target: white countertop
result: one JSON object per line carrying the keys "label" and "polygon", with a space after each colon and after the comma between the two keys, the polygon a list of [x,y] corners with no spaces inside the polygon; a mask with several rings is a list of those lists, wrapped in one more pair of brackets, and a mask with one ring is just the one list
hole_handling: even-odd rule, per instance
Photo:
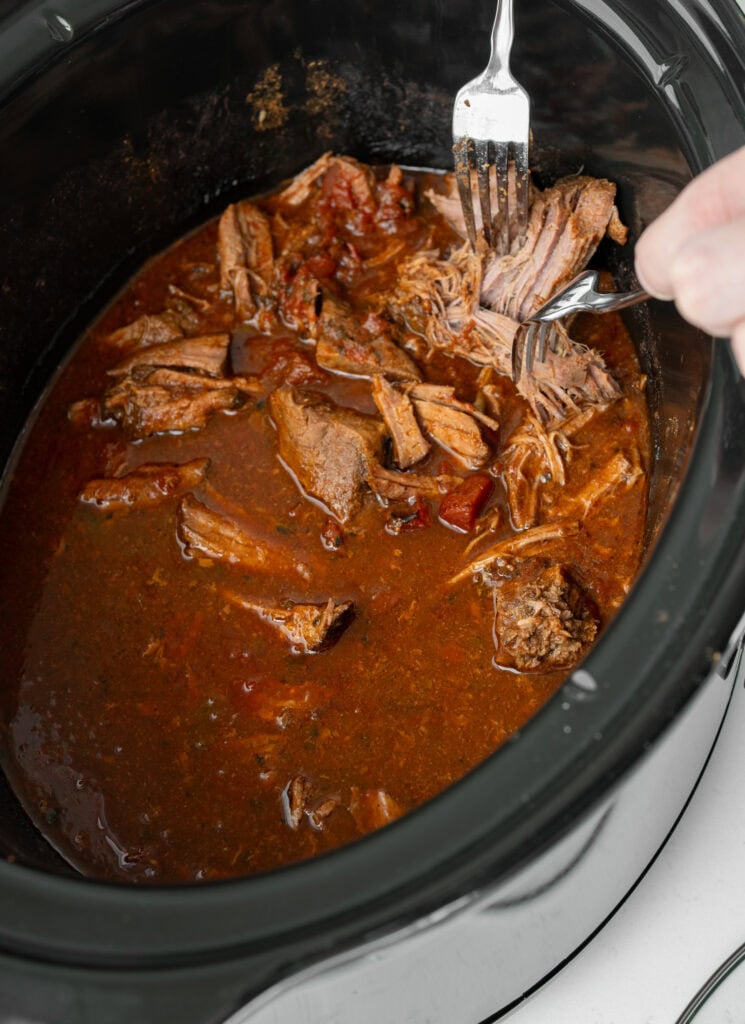
{"label": "white countertop", "polygon": [[[693,798],[667,845],[623,906],[587,947],[548,983],[506,1017],[515,1024],[673,1024],[705,981],[745,940],[745,694],[741,669],[738,682],[716,747]],[[745,1022],[745,967],[721,991],[718,1006],[701,1015],[701,1024],[720,1024]],[[735,983],[741,988],[739,998],[734,995]]]}

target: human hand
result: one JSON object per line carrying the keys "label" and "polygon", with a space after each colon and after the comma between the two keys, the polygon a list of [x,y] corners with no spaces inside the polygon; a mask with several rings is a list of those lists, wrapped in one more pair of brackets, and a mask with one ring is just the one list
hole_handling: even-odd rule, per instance
{"label": "human hand", "polygon": [[636,246],[636,271],[640,283],[654,298],[673,299],[682,316],[692,324],[715,336],[730,337],[734,354],[741,372],[745,375],[745,146],[706,170],[689,184],[665,212],[644,231]]}

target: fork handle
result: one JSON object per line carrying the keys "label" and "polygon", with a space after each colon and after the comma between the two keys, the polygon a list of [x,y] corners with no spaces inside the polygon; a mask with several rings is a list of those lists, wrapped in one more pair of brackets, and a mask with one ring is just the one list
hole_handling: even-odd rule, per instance
{"label": "fork handle", "polygon": [[489,61],[484,75],[496,81],[505,73],[509,75],[510,65],[510,56],[514,35],[513,0],[497,0],[496,12],[491,35],[491,52]]}
{"label": "fork handle", "polygon": [[651,297],[643,288],[626,293],[600,293],[596,296],[592,296],[588,301],[588,308],[596,312],[603,312],[619,310],[637,304]]}

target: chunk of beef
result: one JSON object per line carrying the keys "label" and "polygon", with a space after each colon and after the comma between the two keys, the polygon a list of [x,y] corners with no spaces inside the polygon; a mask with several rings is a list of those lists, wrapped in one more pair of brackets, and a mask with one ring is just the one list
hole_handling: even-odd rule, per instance
{"label": "chunk of beef", "polygon": [[[107,417],[102,408],[101,401],[97,398],[88,397],[77,401],[71,404],[68,409],[68,420],[77,427],[99,428],[105,425]],[[113,421],[109,418],[109,425],[113,425]]]}
{"label": "chunk of beef", "polygon": [[284,822],[295,831],[301,826],[304,815],[312,829],[320,831],[326,827],[326,820],[341,804],[341,796],[337,793],[325,793],[319,796],[313,794],[313,785],[306,777],[299,775],[290,780],[282,791],[280,798]]}
{"label": "chunk of beef", "polygon": [[471,469],[481,468],[490,456],[490,448],[483,440],[479,428],[471,415],[454,408],[431,401],[414,399],[414,404],[418,418],[425,430],[436,442],[454,455],[466,466]]}
{"label": "chunk of beef", "polygon": [[370,167],[360,163],[352,157],[333,157],[323,177],[322,188],[324,198],[334,208],[345,211],[356,211],[371,218],[375,215],[377,206],[375,195],[375,177]]}
{"label": "chunk of beef", "polygon": [[208,302],[186,292],[171,283],[168,288],[168,294],[166,298],[166,309],[163,315],[167,315],[176,321],[185,334],[196,334],[200,333],[202,318],[211,308]]}
{"label": "chunk of beef", "polygon": [[391,436],[395,460],[402,469],[407,469],[425,457],[430,450],[430,445],[422,433],[415,415],[411,399],[404,393],[396,389],[380,374],[373,378],[372,391],[373,397]]}
{"label": "chunk of beef", "polygon": [[552,481],[562,486],[565,482],[565,470],[561,456],[552,436],[535,417],[528,414],[510,436],[509,442],[500,455],[499,463],[507,495],[511,521],[515,530],[524,530],[534,526],[538,520],[539,508],[544,487]]}
{"label": "chunk of beef", "polygon": [[354,618],[354,605],[351,601],[337,602],[330,598],[323,604],[284,602],[280,605],[270,605],[252,601],[232,592],[225,593],[232,603],[256,613],[261,619],[274,627],[289,640],[293,653],[300,654],[319,653],[334,645]]}
{"label": "chunk of beef", "polygon": [[393,164],[385,181],[378,184],[376,190],[377,205],[376,222],[385,230],[395,231],[401,221],[410,216],[414,208],[414,200],[412,192],[407,186],[401,168]]}
{"label": "chunk of beef", "polygon": [[290,552],[281,546],[249,533],[247,527],[240,525],[232,518],[210,508],[188,493],[180,502],[178,515],[177,534],[186,556],[197,558],[203,557],[235,566],[247,571],[278,576],[289,572],[308,578],[310,574],[308,566],[296,560]]}
{"label": "chunk of beef", "polygon": [[[170,383],[166,385],[157,382],[154,373],[141,382],[129,376],[106,392],[103,405],[104,414],[118,422],[131,440],[138,440],[156,433],[204,428],[210,413],[235,409],[243,400],[238,387],[231,383],[188,375],[189,381],[182,384]],[[206,386],[204,380],[220,386]]]}
{"label": "chunk of beef", "polygon": [[319,318],[322,302],[322,292],[320,284],[309,265],[305,263],[293,268],[295,260],[290,257],[282,257],[279,274],[282,283],[278,293],[278,311],[283,324],[308,339],[315,339],[317,335]]}
{"label": "chunk of beef", "polygon": [[285,822],[294,832],[300,827],[306,808],[306,802],[310,793],[310,786],[307,779],[302,776],[296,776],[288,782],[281,794],[281,803]]}
{"label": "chunk of beef", "polygon": [[220,220],[218,228],[218,249],[220,260],[220,283],[223,290],[233,290],[237,314],[241,319],[251,320],[256,314],[260,305],[267,305],[274,264],[273,242],[268,217],[252,203],[244,201],[227,207]]}
{"label": "chunk of beef", "polygon": [[107,337],[107,342],[116,348],[129,349],[140,347],[148,347],[170,342],[183,337],[184,333],[177,314],[172,311],[166,311],[161,314],[151,315],[146,314],[139,317],[134,321],[110,333]]}
{"label": "chunk of beef", "polygon": [[193,310],[205,314],[211,312],[212,306],[210,301],[188,292],[172,283],[168,283],[168,298],[165,302],[169,308],[178,308],[183,309],[184,305],[188,305]]}
{"label": "chunk of beef", "polygon": [[548,670],[570,667],[578,661],[597,635],[598,621],[591,603],[564,568],[557,565],[541,567],[540,563],[526,563],[519,565],[515,578],[499,581],[495,587],[496,616],[495,627],[499,661],[521,671]]}
{"label": "chunk of beef", "polygon": [[144,366],[176,367],[194,371],[213,376],[222,376],[225,371],[230,340],[230,334],[214,334],[197,337],[191,337],[142,348],[108,372],[113,376],[123,376],[131,372],[135,367]]}
{"label": "chunk of beef", "polygon": [[384,331],[374,334],[365,329],[347,304],[325,295],[318,325],[318,338],[316,348],[316,360],[321,367],[338,373],[370,377],[382,374],[392,380],[421,380],[421,374],[411,358],[393,342],[388,333]]}
{"label": "chunk of beef", "polygon": [[628,489],[644,476],[638,452],[634,452],[631,459],[622,452],[616,452],[605,466],[597,470],[593,478],[572,497],[568,498],[569,505],[579,509],[582,516],[586,516],[596,504],[618,489]]}
{"label": "chunk of beef", "polygon": [[258,377],[237,375],[229,378],[210,377],[190,371],[163,367],[134,367],[130,379],[136,383],[173,389],[199,389],[209,391],[236,391],[243,395],[257,395],[263,392],[262,383]]}
{"label": "chunk of beef", "polygon": [[476,408],[473,404],[458,400],[455,395],[455,390],[452,386],[427,383],[420,383],[409,388],[409,393],[413,399],[426,401],[464,412],[483,425],[495,435],[499,430],[499,422],[492,417]]}
{"label": "chunk of beef", "polygon": [[115,478],[103,478],[91,480],[80,492],[79,500],[102,510],[133,509],[154,506],[194,488],[204,480],[209,464],[209,458],[198,458],[182,464],[154,463],[143,464],[134,471]]}
{"label": "chunk of beef", "polygon": [[316,212],[319,219],[330,216],[343,224],[351,233],[362,234],[376,224],[387,230],[395,230],[402,219],[410,215],[414,204],[412,194],[404,181],[401,169],[394,164],[384,182],[378,182],[372,169],[350,157],[336,156],[326,153],[293,180],[277,197],[281,205],[296,207],[310,200],[317,200]]}
{"label": "chunk of beef", "polygon": [[360,832],[367,833],[382,827],[400,817],[405,812],[400,804],[383,789],[362,789],[352,786],[349,810]]}
{"label": "chunk of beef", "polygon": [[[530,210],[528,225],[523,245],[513,252],[503,255],[490,254],[485,264],[481,290],[481,304],[521,322],[527,319],[585,267],[608,228],[615,210],[614,204],[616,187],[611,181],[583,176],[564,179],[543,192],[536,190]],[[617,236],[617,214],[613,219],[614,232]]]}
{"label": "chunk of beef", "polygon": [[[546,208],[555,204],[560,206],[564,198],[561,194],[562,189],[586,188],[590,191],[588,204],[579,211],[579,216],[592,218],[587,222],[594,233],[598,221],[602,221],[596,245],[605,232],[611,240],[624,245],[628,236],[628,229],[622,224],[618,211],[613,202],[607,207],[607,195],[611,193],[611,200],[615,199],[615,185],[602,179],[596,179],[585,176],[574,176],[559,182],[551,188],[542,191],[531,184],[529,196],[531,215],[535,206],[543,214]],[[463,239],[468,238],[455,176],[451,174],[445,176],[443,183],[444,191],[429,190],[425,194],[427,198]],[[477,177],[475,171],[472,175],[473,206],[477,233],[482,229],[481,206],[479,201]],[[511,214],[516,208],[514,175],[511,168],[508,176],[509,204]],[[511,249],[512,256],[520,249],[519,233],[513,229],[509,235],[514,240]],[[496,194],[496,171],[492,170],[492,192]],[[528,234],[536,228],[529,224]],[[578,197],[569,195],[570,202]],[[559,189],[559,195],[552,190]]]}
{"label": "chunk of beef", "polygon": [[392,471],[375,465],[369,478],[369,484],[377,496],[384,501],[406,501],[426,497],[439,497],[457,487],[461,482],[461,478],[453,475],[443,474],[434,476]]}
{"label": "chunk of beef", "polygon": [[293,178],[291,182],[279,193],[278,198],[283,204],[297,207],[307,200],[313,192],[319,180],[325,173],[335,159],[329,151],[320,157],[311,165]]}
{"label": "chunk of beef", "polygon": [[337,793],[327,794],[314,801],[312,806],[307,809],[307,814],[309,823],[314,830],[321,831],[326,827],[326,820],[335,810],[341,806],[341,796]]}
{"label": "chunk of beef", "polygon": [[360,508],[364,488],[374,464],[380,459],[384,426],[376,420],[352,410],[339,407],[316,396],[285,385],[271,395],[270,409],[278,431],[280,456],[306,493],[322,502],[343,524]]}

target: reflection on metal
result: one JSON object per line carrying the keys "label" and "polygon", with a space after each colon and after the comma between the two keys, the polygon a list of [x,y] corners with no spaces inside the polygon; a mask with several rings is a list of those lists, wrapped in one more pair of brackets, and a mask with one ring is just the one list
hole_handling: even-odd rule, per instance
{"label": "reflection on metal", "polygon": [[678,53],[670,56],[664,60],[659,66],[659,76],[657,83],[659,87],[664,88],[671,85],[677,81],[688,62],[688,58],[683,54]]}
{"label": "reflection on metal", "polygon": [[487,904],[483,909],[490,911],[497,911],[536,899],[554,887],[569,875],[581,863],[600,837],[614,809],[614,804],[610,804],[603,812],[595,824],[587,838],[578,850],[556,874],[539,885],[519,895]]}
{"label": "reflection on metal", "polygon": [[728,1020],[737,1021],[742,1019],[742,1010],[745,1005],[745,972],[734,973],[745,960],[745,944],[743,944],[717,969],[685,1009],[675,1024],[718,1024]]}
{"label": "reflection on metal", "polygon": [[64,43],[69,42],[73,39],[74,31],[72,24],[63,16],[56,12],[45,12],[44,17],[44,22],[50,36],[55,42]]}

